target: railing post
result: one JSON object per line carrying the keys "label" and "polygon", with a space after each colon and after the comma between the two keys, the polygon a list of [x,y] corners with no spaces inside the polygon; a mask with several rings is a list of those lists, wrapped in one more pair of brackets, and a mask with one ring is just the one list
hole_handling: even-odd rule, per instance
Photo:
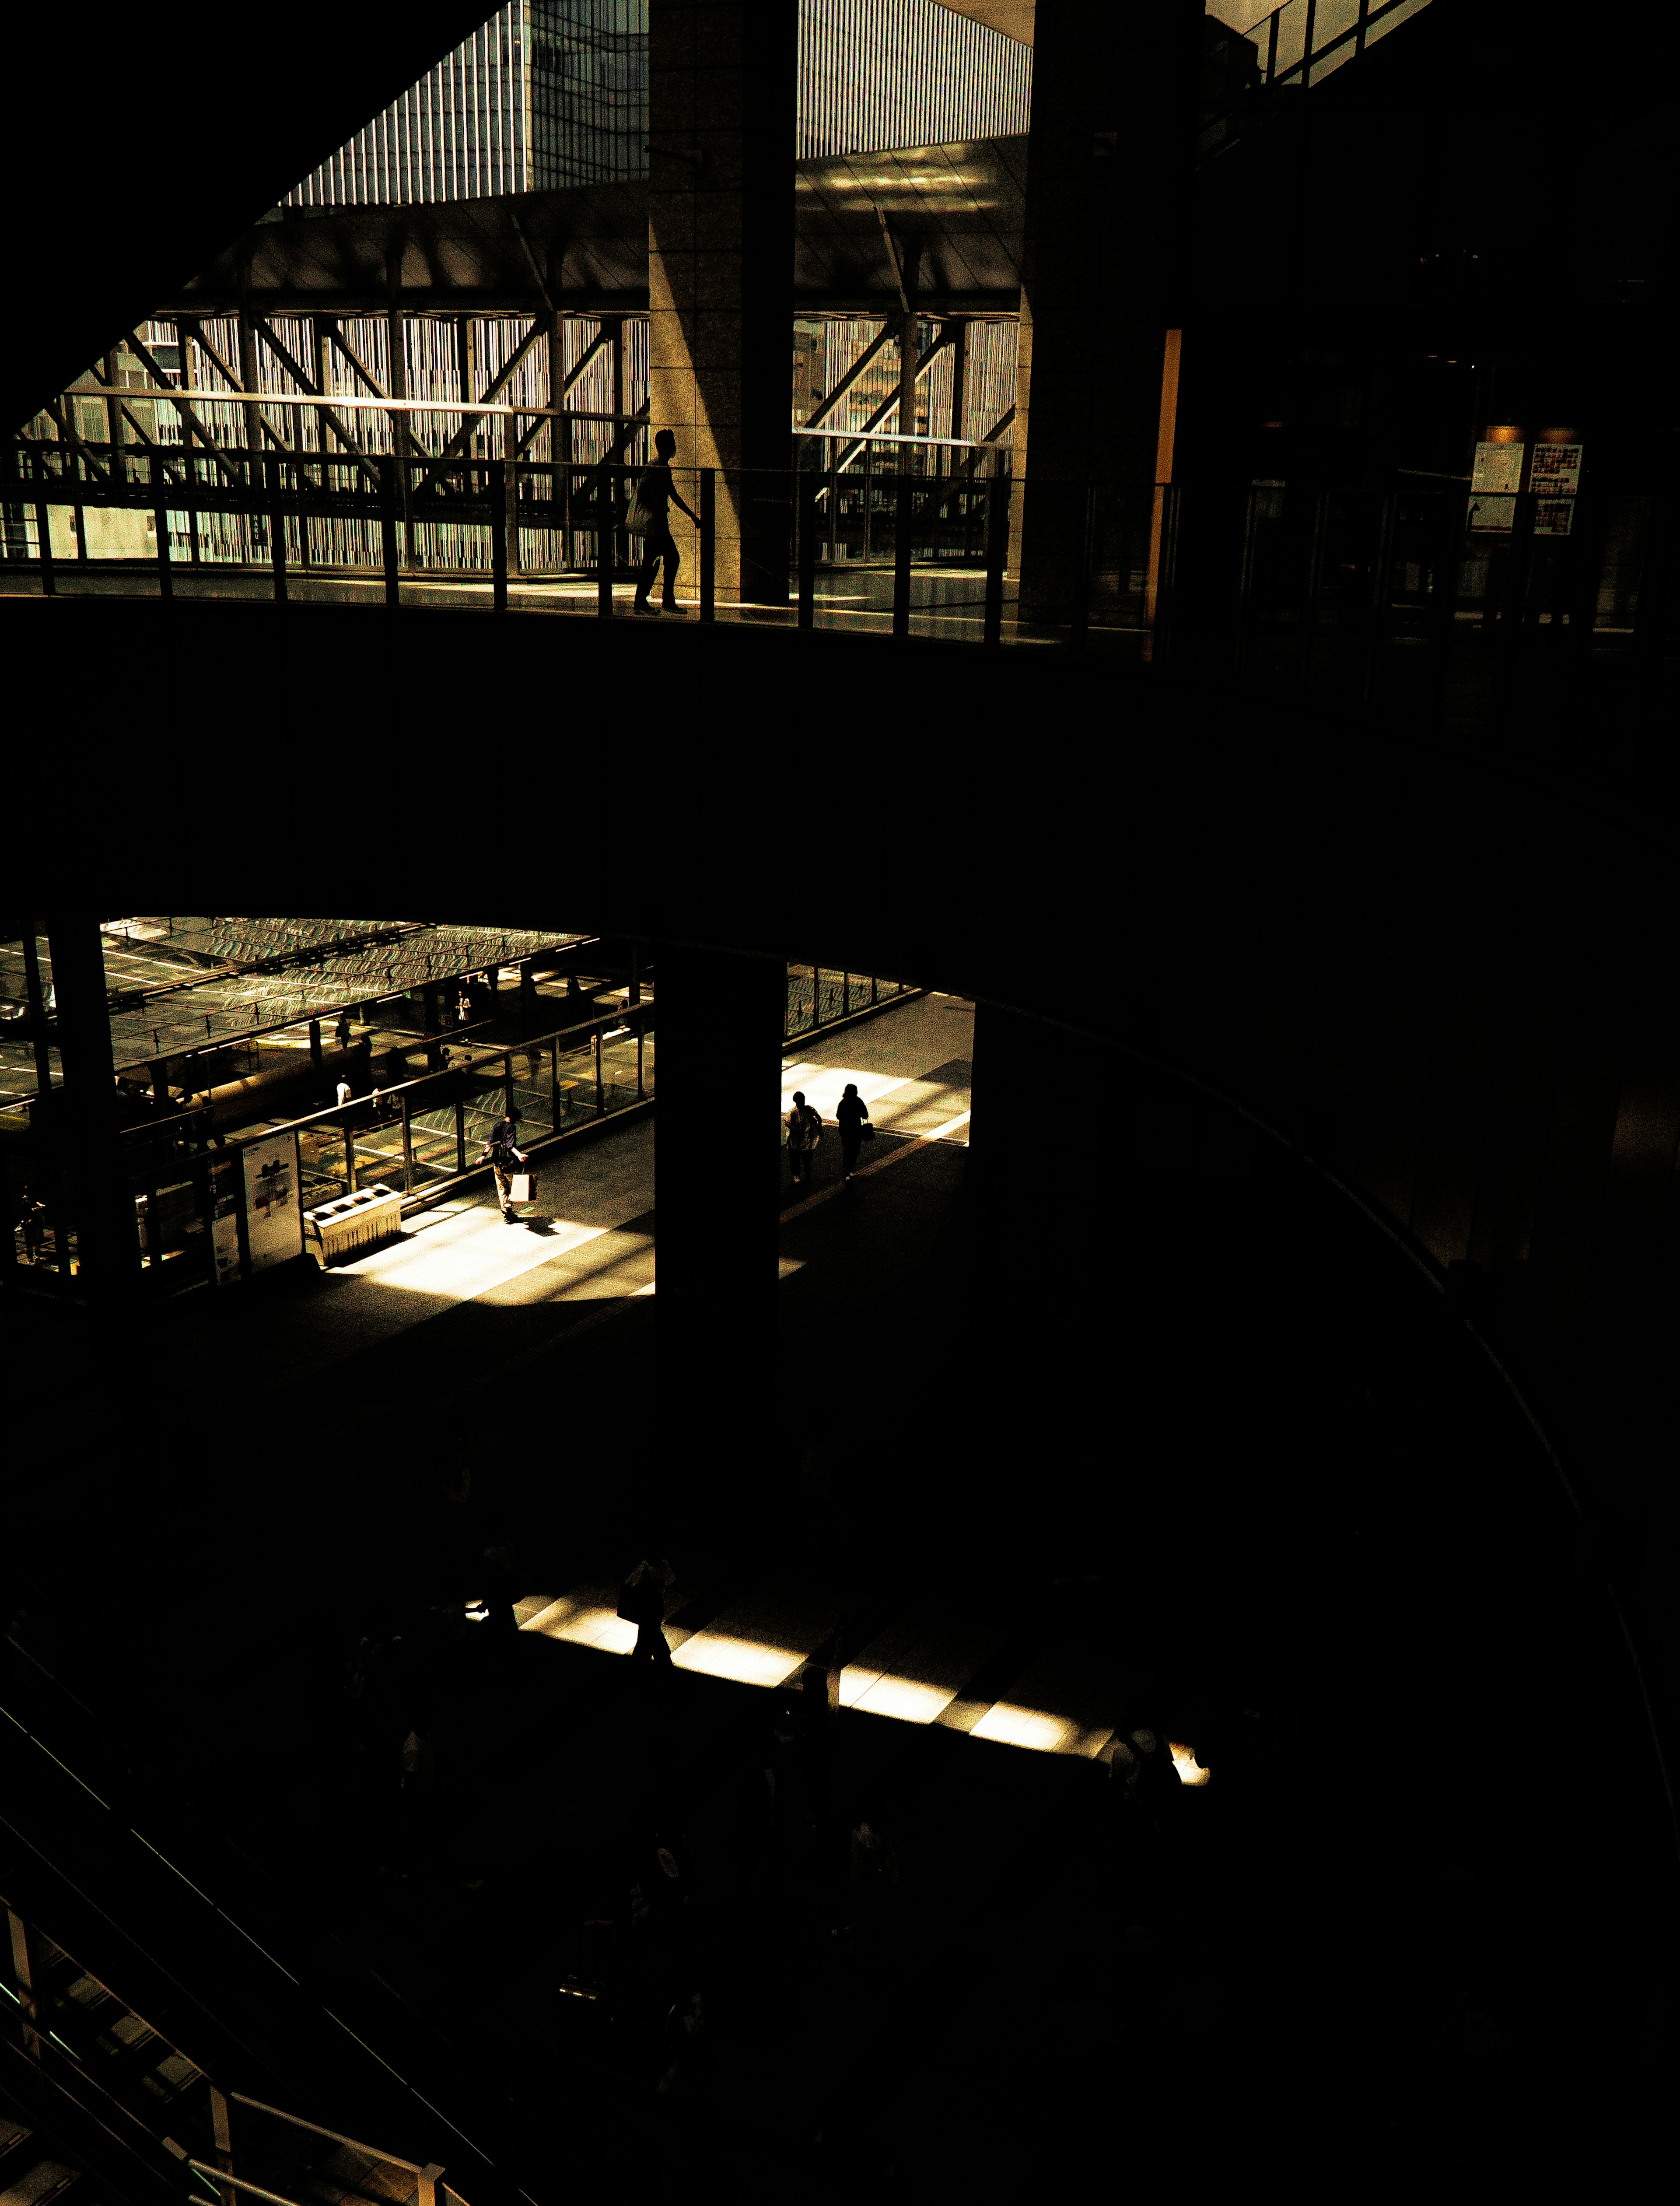
{"label": "railing post", "polygon": [[700,469],[700,619],[709,623],[715,619],[715,538],[716,469],[711,466]]}
{"label": "railing post", "polygon": [[1301,69],[1302,92],[1310,87],[1311,69],[1314,53],[1317,0],[1305,0],[1306,18]]}
{"label": "railing post", "polygon": [[1385,495],[1379,523],[1361,693],[1362,701],[1369,704],[1373,695],[1385,626],[1385,614],[1390,601],[1391,569],[1397,515],[1398,494],[1391,492]]}
{"label": "railing post", "polygon": [[596,1095],[596,1109],[598,1118],[604,1114],[604,1098],[601,1029],[598,1026],[593,1035],[593,1048]]}
{"label": "railing post", "polygon": [[814,622],[814,581],[816,554],[818,474],[813,469],[795,474],[795,482],[799,533],[798,601],[797,624],[801,629],[811,629]]}
{"label": "railing post", "polygon": [[1088,628],[1092,546],[1095,486],[1088,484],[1083,486],[1081,499],[1080,529],[1075,560],[1074,599],[1070,610],[1069,640],[1072,648],[1081,649],[1086,646]]}
{"label": "railing post", "polygon": [[399,604],[399,561],[396,513],[397,510],[396,459],[390,456],[382,457],[379,468],[381,492],[380,519],[383,565],[387,606],[395,607]]}
{"label": "railing post", "polygon": [[439,2193],[441,2179],[445,2171],[441,2164],[429,2164],[420,2172],[418,2180],[418,2192],[416,2206],[440,2206]]}
{"label": "railing post", "polygon": [[31,1938],[27,1924],[14,1911],[8,1910],[12,1961],[12,1975],[20,2008],[24,2048],[33,2059],[40,2060],[43,2049],[35,1987]]}
{"label": "railing post", "polygon": [[896,486],[894,524],[894,574],[892,632],[895,637],[906,636],[909,634],[911,506],[913,480],[908,471],[908,456],[902,454]]}
{"label": "railing post", "polygon": [[843,1018],[849,1015],[849,972],[843,969],[842,979],[842,1011]]}
{"label": "railing post", "polygon": [[986,490],[986,563],[983,642],[986,646],[1000,645],[1004,571],[1008,543],[1008,478],[995,471]]}
{"label": "railing post", "polygon": [[157,542],[159,596],[161,599],[172,599],[172,574],[168,532],[168,518],[162,486],[159,486],[154,511],[154,527]]}
{"label": "railing post", "polygon": [[347,1112],[346,1122],[343,1130],[347,1195],[354,1193],[356,1188],[354,1142],[354,1131]]}
{"label": "railing post", "polygon": [[511,1052],[504,1052],[503,1058],[504,1110],[507,1116],[511,1119],[514,1111],[513,1074],[513,1057]]}
{"label": "railing post", "polygon": [[41,568],[42,594],[48,597],[57,595],[56,571],[51,546],[51,508],[45,497],[38,493],[34,507],[38,536],[38,548]]}
{"label": "railing post", "polygon": [[598,539],[597,617],[605,619],[612,617],[612,587],[617,514],[617,496],[611,465],[603,464],[597,501]]}
{"label": "railing post", "polygon": [[508,463],[499,459],[487,462],[491,541],[492,584],[492,604],[494,611],[505,611],[508,608],[508,523],[506,485],[508,474]]}
{"label": "railing post", "polygon": [[464,1106],[464,1098],[457,1095],[455,1104],[455,1109],[457,1172],[463,1174],[466,1170],[466,1142]]}
{"label": "railing post", "polygon": [[1358,13],[1355,33],[1355,57],[1361,57],[1365,50],[1369,9],[1369,0],[1359,0]]}
{"label": "railing post", "polygon": [[637,1081],[638,1101],[644,1100],[646,1096],[645,1078],[645,1033],[642,1021],[639,1017],[636,1023]]}
{"label": "railing post", "polygon": [[412,1128],[408,1094],[405,1091],[400,1096],[402,1152],[405,1195],[414,1193],[414,1167]]}
{"label": "railing post", "polygon": [[273,598],[277,604],[287,601],[285,527],[282,501],[282,471],[283,462],[278,454],[267,455],[265,470],[271,545],[271,560],[273,580]]}
{"label": "railing post", "polygon": [[[229,2105],[226,2095],[212,2084],[210,2091],[215,2155],[217,2167],[226,2175],[233,2173]],[[218,2185],[223,2206],[235,2206],[237,2195],[230,2185]]]}
{"label": "railing post", "polygon": [[557,1070],[558,1043],[557,1035],[551,1039],[551,1129],[557,1133],[559,1130],[558,1112],[558,1088]]}

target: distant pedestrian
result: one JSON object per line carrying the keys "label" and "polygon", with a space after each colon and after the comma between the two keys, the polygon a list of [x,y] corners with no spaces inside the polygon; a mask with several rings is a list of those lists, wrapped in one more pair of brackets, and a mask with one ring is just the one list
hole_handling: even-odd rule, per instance
{"label": "distant pedestrian", "polygon": [[790,1168],[795,1183],[802,1186],[808,1182],[810,1165],[820,1139],[822,1120],[813,1107],[809,1106],[802,1092],[795,1093],[786,1122],[787,1142]]}
{"label": "distant pedestrian", "polygon": [[467,985],[463,983],[457,999],[456,1008],[457,1025],[463,1027],[470,1023],[472,1009],[471,997]]}
{"label": "distant pedestrian", "polygon": [[505,1113],[496,1119],[478,1162],[491,1164],[498,1201],[505,1221],[518,1222],[511,1192],[511,1176],[516,1166],[523,1166],[527,1160],[526,1154],[516,1147],[516,1125],[515,1120]]}
{"label": "distant pedestrian", "polygon": [[621,1587],[617,1613],[620,1619],[637,1625],[637,1636],[632,1659],[670,1668],[671,1654],[663,1630],[666,1595],[675,1577],[669,1562],[660,1558],[642,1559]]}
{"label": "distant pedestrian", "polygon": [[837,1108],[836,1121],[840,1135],[844,1179],[849,1180],[855,1171],[864,1136],[863,1129],[869,1118],[868,1108],[860,1097],[855,1082],[848,1082]]}
{"label": "distant pedestrian", "polygon": [[32,1187],[26,1185],[20,1198],[19,1220],[22,1231],[26,1262],[39,1262],[45,1227],[45,1207],[35,1195]]}
{"label": "distant pedestrian", "polygon": [[[700,519],[674,489],[670,463],[677,444],[674,431],[661,429],[655,438],[656,459],[639,480],[629,522],[629,533],[641,536],[644,554],[632,610],[636,616],[683,616],[685,611],[678,605],[674,593],[680,557],[669,523],[669,504],[673,501],[698,528]],[[656,609],[649,602],[649,593],[664,561],[663,606]]]}
{"label": "distant pedestrian", "polygon": [[341,1013],[335,1029],[335,1038],[341,1049],[349,1049],[351,1039],[351,1022],[347,1010]]}
{"label": "distant pedestrian", "polygon": [[337,1083],[335,1094],[337,1104],[341,1107],[348,1105],[353,1099],[353,1091],[347,1072],[342,1070]]}

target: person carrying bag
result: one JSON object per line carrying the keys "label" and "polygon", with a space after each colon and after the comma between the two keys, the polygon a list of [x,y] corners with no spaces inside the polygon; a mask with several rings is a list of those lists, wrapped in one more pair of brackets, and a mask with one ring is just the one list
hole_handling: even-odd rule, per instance
{"label": "person carrying bag", "polygon": [[515,1146],[514,1123],[504,1114],[497,1119],[478,1162],[490,1164],[503,1216],[509,1222],[517,1222],[514,1206],[534,1199],[535,1175],[515,1168],[527,1165],[527,1156]]}

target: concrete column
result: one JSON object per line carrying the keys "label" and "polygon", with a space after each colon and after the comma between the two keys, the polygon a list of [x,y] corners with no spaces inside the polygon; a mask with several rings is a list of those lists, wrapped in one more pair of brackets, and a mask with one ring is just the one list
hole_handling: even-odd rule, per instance
{"label": "concrete column", "polygon": [[[797,59],[797,10],[790,5],[696,4],[696,0],[652,0],[649,10],[649,325],[652,430],[674,429],[678,487],[698,510],[690,468],[789,468],[794,215],[792,154]],[[716,581],[719,599],[776,605],[787,602],[789,514],[786,480],[718,477]],[[698,575],[698,547],[693,526],[674,510],[671,519],[688,584]]]}
{"label": "concrete column", "polygon": [[134,1200],[119,1154],[117,1106],[104,966],[98,920],[92,916],[60,916],[46,919],[56,999],[56,1025],[64,1085],[47,1100],[46,1124],[57,1154],[63,1191],[77,1236],[81,1286],[91,1297],[110,1303],[138,1290],[139,1247]]}
{"label": "concrete column", "polygon": [[1084,484],[1095,481],[1103,498],[1105,563],[1117,563],[1122,618],[1141,611],[1160,421],[1165,331],[1183,325],[1181,286],[1203,0],[1168,0],[1157,10],[1119,10],[1108,0],[1060,0],[1037,15],[1013,460],[1019,488],[1012,502],[1010,569],[1019,578],[1023,616],[1066,619],[1075,588],[1082,540]]}
{"label": "concrete column", "polygon": [[760,1497],[775,1458],[774,1431],[777,1402],[777,1286],[781,1169],[778,1142],[780,1052],[786,1002],[785,963],[659,945],[653,953],[657,979],[658,1106],[655,1116],[658,1333],[663,1408],[660,1481],[683,1507],[740,1506]]}

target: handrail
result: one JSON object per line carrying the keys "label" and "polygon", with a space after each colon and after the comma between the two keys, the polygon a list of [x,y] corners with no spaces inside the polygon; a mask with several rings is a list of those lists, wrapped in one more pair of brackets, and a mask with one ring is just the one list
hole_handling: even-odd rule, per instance
{"label": "handrail", "polygon": [[809,427],[795,425],[791,430],[792,435],[837,441],[885,442],[972,450],[992,450],[992,441],[873,431],[866,432],[859,428]]}
{"label": "handrail", "polygon": [[[460,414],[484,416],[587,420],[634,426],[646,418],[646,405],[634,411],[604,413],[566,407],[517,406],[499,402],[414,400],[347,396],[337,393],[319,396],[265,391],[214,391],[164,386],[106,386],[96,384],[92,389],[72,385],[63,396],[172,401],[178,403],[213,402],[246,405],[275,405],[393,412]],[[347,465],[354,463],[354,453],[286,454],[281,457],[330,457]],[[479,464],[468,456],[462,456],[459,464]],[[99,444],[101,440],[80,438],[76,441]]]}
{"label": "handrail", "polygon": [[384,2152],[356,2140],[256,2100],[239,2092],[230,2092],[227,2095],[229,2100],[317,2134],[387,2164],[401,2167],[418,2176],[426,2173],[425,2168],[398,2155]]}
{"label": "handrail", "polygon": [[[305,1127],[321,1118],[357,1110],[373,1101],[407,1094],[426,1082],[469,1074],[482,1068],[483,1063],[524,1053],[549,1041],[557,1041],[568,1034],[584,1034],[625,1017],[623,1009],[571,1026],[533,1035],[486,1052],[483,1059],[459,1066],[446,1066],[378,1090],[377,1098],[372,1094],[351,1098],[349,1104],[333,1104],[301,1118],[266,1127],[263,1133],[247,1137],[236,1136],[226,1145],[229,1150],[245,1146],[247,1141],[265,1140],[276,1134]],[[633,1011],[652,1012],[656,1007],[651,1000],[645,1005],[629,1007]],[[174,1122],[165,1118],[153,1123],[156,1128],[167,1128]]]}

